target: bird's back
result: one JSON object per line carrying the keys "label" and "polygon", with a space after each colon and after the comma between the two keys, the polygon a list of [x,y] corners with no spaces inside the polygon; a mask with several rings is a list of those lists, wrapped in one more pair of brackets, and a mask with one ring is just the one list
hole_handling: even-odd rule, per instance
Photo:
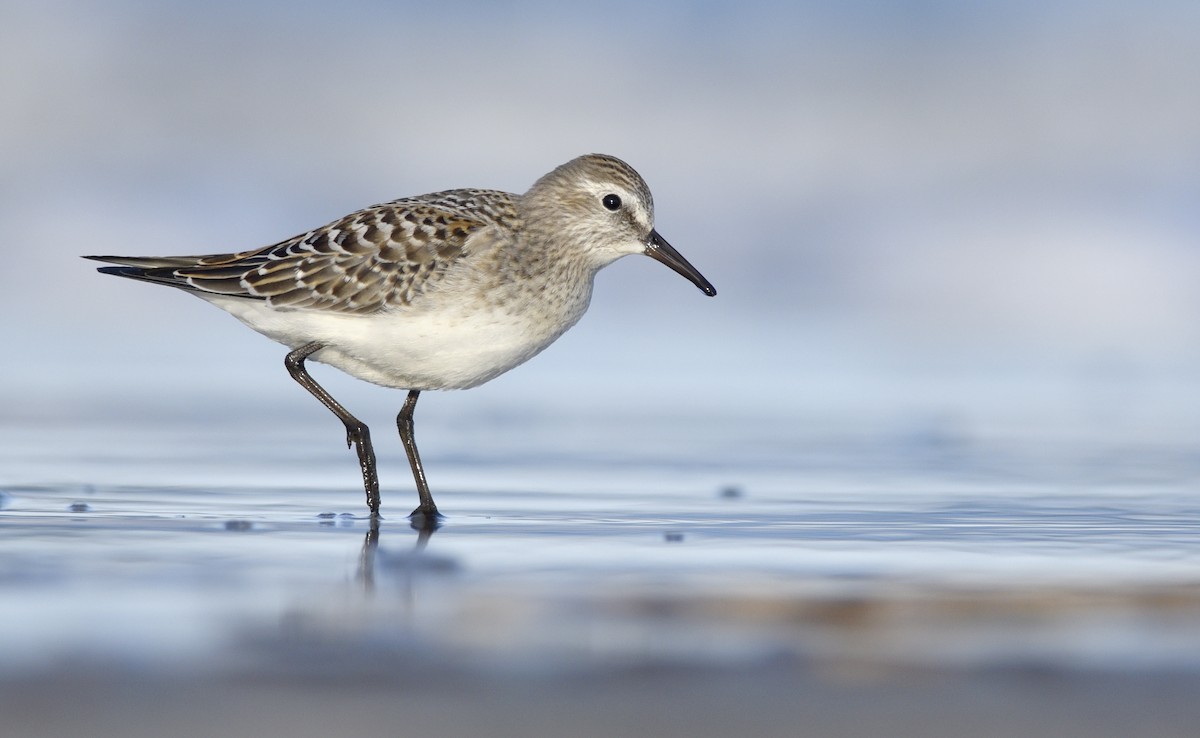
{"label": "bird's back", "polygon": [[103,268],[103,272],[186,289],[204,295],[262,300],[275,309],[312,309],[352,314],[366,314],[409,303],[470,253],[471,236],[488,227],[511,232],[520,226],[514,196],[497,190],[457,189],[391,201],[359,210],[326,225],[266,247],[242,252],[193,256],[142,257],[104,256],[86,257],[120,266]]}

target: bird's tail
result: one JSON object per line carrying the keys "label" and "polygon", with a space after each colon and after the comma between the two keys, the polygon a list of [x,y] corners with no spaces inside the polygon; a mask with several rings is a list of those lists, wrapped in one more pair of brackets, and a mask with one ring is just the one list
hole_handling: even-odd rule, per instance
{"label": "bird's tail", "polygon": [[[140,269],[181,268],[194,266],[205,257],[197,256],[150,257],[134,257],[103,255],[86,255],[81,258]],[[115,271],[106,269],[99,270],[106,273],[116,273]]]}
{"label": "bird's tail", "polygon": [[118,276],[190,290],[196,289],[177,273],[176,269],[192,266],[196,263],[197,257],[131,257],[100,255],[89,255],[82,258],[120,265],[97,268],[100,273]]}

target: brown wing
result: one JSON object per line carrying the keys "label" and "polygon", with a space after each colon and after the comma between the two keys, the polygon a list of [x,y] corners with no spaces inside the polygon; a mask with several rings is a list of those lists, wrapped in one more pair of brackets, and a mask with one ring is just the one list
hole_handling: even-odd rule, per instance
{"label": "brown wing", "polygon": [[507,229],[516,227],[517,217],[511,194],[488,190],[455,190],[388,202],[355,212],[323,227],[267,247],[246,252],[193,257],[136,258],[132,257],[91,257],[127,266],[115,273],[209,293],[263,299],[275,307],[312,308],[349,313],[370,313],[389,306],[409,303],[457,261],[469,255],[470,236],[489,225]]}

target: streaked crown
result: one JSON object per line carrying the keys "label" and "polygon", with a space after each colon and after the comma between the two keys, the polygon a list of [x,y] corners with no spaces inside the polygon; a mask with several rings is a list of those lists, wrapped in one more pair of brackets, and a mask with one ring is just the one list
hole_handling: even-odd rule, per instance
{"label": "streaked crown", "polygon": [[639,253],[644,250],[654,226],[653,199],[649,188],[639,173],[622,160],[604,154],[589,154],[569,161],[539,179],[521,199],[522,209],[532,217],[526,219],[527,226],[539,225],[552,230],[551,238],[572,240],[580,247],[590,252],[598,263],[605,264],[627,254]]}

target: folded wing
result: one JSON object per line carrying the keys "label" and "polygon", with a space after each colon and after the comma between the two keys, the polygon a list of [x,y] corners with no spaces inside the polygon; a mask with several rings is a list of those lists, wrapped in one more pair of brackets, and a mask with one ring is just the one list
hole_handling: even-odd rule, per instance
{"label": "folded wing", "polygon": [[358,211],[323,227],[264,248],[237,253],[197,256],[153,257],[92,256],[86,257],[120,266],[101,268],[101,272],[178,287],[196,292],[264,300],[274,307],[299,309],[312,308],[349,313],[371,313],[389,306],[408,304],[456,262],[469,255],[471,235],[492,225],[513,226],[517,218],[512,196],[492,190],[455,190],[388,202]]}

